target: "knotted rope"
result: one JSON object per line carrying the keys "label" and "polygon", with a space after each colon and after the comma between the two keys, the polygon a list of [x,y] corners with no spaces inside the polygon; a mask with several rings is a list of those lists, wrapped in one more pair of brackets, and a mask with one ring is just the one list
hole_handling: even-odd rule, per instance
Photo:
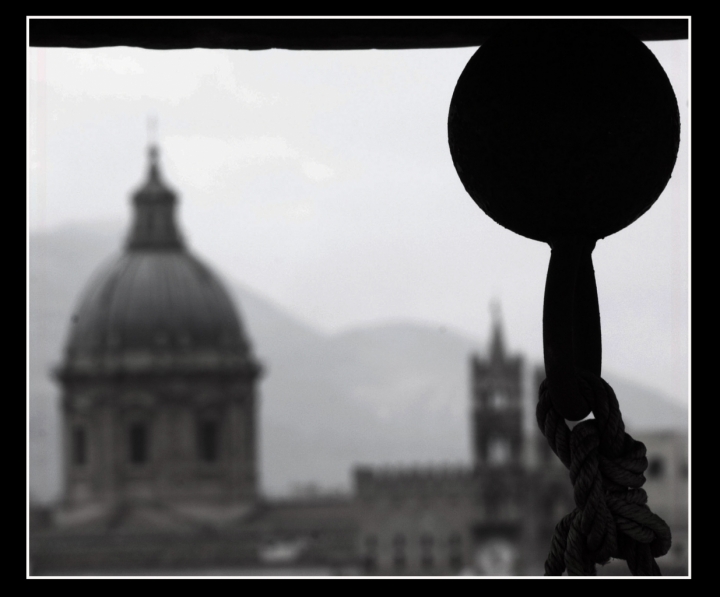
{"label": "knotted rope", "polygon": [[595,418],[582,421],[571,430],[553,405],[547,379],[541,383],[536,414],[539,427],[554,452],[568,469],[573,486],[576,508],[562,519],[556,526],[545,568],[545,576],[561,575],[566,568],[569,575],[596,575],[595,564],[605,565],[611,558],[625,559],[633,576],[656,576],[661,574],[654,558],[665,555],[672,544],[669,526],[647,506],[647,493],[641,488],[645,481],[643,473],[648,466],[645,444],[635,440],[626,432],[614,390],[601,378],[580,369],[578,373],[582,394],[591,408]]}

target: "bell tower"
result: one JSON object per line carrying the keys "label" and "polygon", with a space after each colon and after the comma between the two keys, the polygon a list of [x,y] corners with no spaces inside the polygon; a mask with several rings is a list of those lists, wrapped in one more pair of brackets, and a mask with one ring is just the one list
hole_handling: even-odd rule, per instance
{"label": "bell tower", "polygon": [[518,572],[519,556],[523,549],[523,532],[528,490],[523,451],[524,446],[522,378],[523,368],[522,357],[507,354],[499,303],[495,300],[491,305],[492,320],[491,335],[486,357],[473,356],[471,360],[473,455],[475,474],[478,480],[478,521],[473,530],[475,546],[475,563],[484,574],[497,575],[510,575]]}
{"label": "bell tower", "polygon": [[492,329],[488,355],[485,359],[473,355],[471,361],[471,368],[473,443],[474,466],[481,468],[492,468],[521,464],[523,446],[522,357],[508,355],[506,350],[499,303],[494,302],[491,306],[492,318]]}

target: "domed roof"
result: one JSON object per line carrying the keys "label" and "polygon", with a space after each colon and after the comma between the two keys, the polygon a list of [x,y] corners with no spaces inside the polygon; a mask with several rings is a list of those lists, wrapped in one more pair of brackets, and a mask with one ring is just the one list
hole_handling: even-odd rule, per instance
{"label": "domed roof", "polygon": [[149,177],[143,187],[134,194],[135,219],[124,253],[100,269],[90,281],[73,316],[61,375],[127,372],[149,372],[169,370],[258,371],[235,308],[223,285],[209,269],[185,249],[174,222],[175,194],[161,181],[157,161],[157,150],[151,147]]}

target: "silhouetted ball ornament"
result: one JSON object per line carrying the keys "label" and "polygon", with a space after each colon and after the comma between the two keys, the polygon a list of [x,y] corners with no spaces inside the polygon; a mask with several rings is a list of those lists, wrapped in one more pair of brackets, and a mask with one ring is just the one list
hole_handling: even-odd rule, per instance
{"label": "silhouetted ball ornament", "polygon": [[560,235],[578,232],[598,240],[631,224],[651,207],[664,189],[672,173],[679,147],[680,125],[677,101],[667,76],[650,50],[630,33],[605,23],[537,21],[515,25],[482,45],[469,62],[458,81],[450,105],[448,131],[452,159],[464,187],[480,208],[498,223],[523,236],[547,242]]}

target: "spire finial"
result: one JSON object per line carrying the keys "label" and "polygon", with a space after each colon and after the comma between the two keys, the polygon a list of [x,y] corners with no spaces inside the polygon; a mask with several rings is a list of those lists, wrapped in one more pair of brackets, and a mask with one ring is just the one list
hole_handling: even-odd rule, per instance
{"label": "spire finial", "polygon": [[504,359],[505,350],[502,328],[500,301],[495,297],[490,304],[490,308],[492,320],[492,336],[490,350],[492,361]]}
{"label": "spire finial", "polygon": [[148,152],[150,171],[150,179],[159,179],[159,151],[157,143],[157,138],[158,120],[156,115],[149,115],[147,122],[148,144]]}
{"label": "spire finial", "polygon": [[501,307],[500,302],[497,298],[493,298],[490,303],[490,310],[493,323],[496,326],[500,324],[501,320]]}
{"label": "spire finial", "polygon": [[158,120],[157,116],[153,114],[148,116],[147,126],[148,138],[148,144],[151,148],[157,145]]}

